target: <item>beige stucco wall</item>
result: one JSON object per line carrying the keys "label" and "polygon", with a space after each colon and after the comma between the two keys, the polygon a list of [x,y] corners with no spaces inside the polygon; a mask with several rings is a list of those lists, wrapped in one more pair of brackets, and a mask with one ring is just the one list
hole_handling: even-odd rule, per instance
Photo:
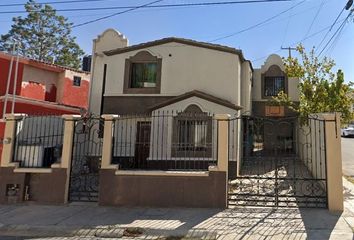
{"label": "beige stucco wall", "polygon": [[[101,98],[103,79],[104,65],[107,59],[103,53],[105,51],[128,46],[128,42],[127,38],[117,31],[113,29],[108,29],[105,31],[95,39],[93,41],[92,59],[91,74],[90,95],[89,110],[96,114],[100,114]],[[109,71],[109,66],[107,70]]]}
{"label": "beige stucco wall", "polygon": [[259,69],[254,69],[253,75],[253,79],[252,96],[252,100],[255,101],[262,101],[263,99],[261,97],[261,70]]}
{"label": "beige stucco wall", "polygon": [[[239,58],[237,55],[178,43],[167,43],[160,45],[151,47],[145,50],[149,51],[153,55],[162,58],[161,87],[161,93],[158,95],[176,96],[194,90],[199,90],[230,101],[235,104],[240,104],[239,96],[240,84],[240,69]],[[118,96],[123,94],[125,60],[139,52],[138,50],[112,56],[106,57],[108,66],[107,78],[105,96]]]}
{"label": "beige stucco wall", "polygon": [[243,62],[242,64],[242,68],[241,75],[242,73],[241,82],[241,95],[240,93],[241,99],[241,106],[244,108],[241,110],[243,114],[251,114],[252,108],[251,100],[252,98],[252,71],[250,67],[250,63],[248,62]]}
{"label": "beige stucco wall", "polygon": [[[253,85],[252,100],[255,101],[267,101],[270,99],[263,99],[261,90],[262,92],[261,86],[262,88],[261,78],[262,74],[266,72],[272,65],[276,65],[280,67],[281,70],[285,72],[285,68],[282,60],[280,56],[275,54],[271,54],[264,63],[259,69],[255,69],[253,75]],[[288,78],[288,94],[292,101],[299,101],[299,93],[298,89],[299,79],[297,78]]]}
{"label": "beige stucco wall", "polygon": [[[95,113],[99,113],[101,102],[103,71],[104,64],[107,64],[106,87],[105,86],[104,96],[128,96],[131,94],[123,94],[124,75],[125,67],[125,60],[144,50],[149,52],[153,55],[162,58],[161,87],[161,94],[134,94],[134,96],[140,95],[151,96],[176,96],[194,90],[202,91],[227,100],[237,105],[246,104],[248,110],[251,104],[247,102],[247,97],[241,101],[241,78],[246,77],[248,81],[251,72],[250,63],[241,63],[238,55],[206,48],[198,47],[180,43],[172,42],[137,50],[111,56],[104,55],[103,51],[127,46],[127,39],[121,34],[111,28],[95,39],[93,48],[92,79],[90,103],[90,110]],[[246,69],[244,75],[240,69]]]}

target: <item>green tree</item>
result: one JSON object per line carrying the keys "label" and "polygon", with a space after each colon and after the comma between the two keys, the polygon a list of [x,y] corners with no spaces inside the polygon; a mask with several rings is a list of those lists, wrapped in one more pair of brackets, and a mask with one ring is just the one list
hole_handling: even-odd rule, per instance
{"label": "green tree", "polygon": [[35,0],[30,0],[25,4],[25,8],[28,13],[26,17],[14,17],[12,26],[8,33],[0,36],[0,50],[10,52],[13,46],[14,41],[19,41],[19,54],[26,57],[38,60],[57,64],[75,68],[79,68],[81,64],[80,59],[84,53],[76,42],[76,38],[71,36],[71,31],[72,23],[68,22],[68,19],[55,13],[57,12],[49,5],[44,5],[36,3]]}
{"label": "green tree", "polygon": [[306,119],[309,114],[325,112],[341,112],[341,118],[343,123],[347,123],[353,118],[353,114],[351,111],[353,100],[350,95],[351,87],[352,84],[346,84],[344,81],[344,74],[340,69],[335,74],[332,69],[335,65],[334,61],[326,57],[320,60],[315,54],[314,47],[308,54],[302,45],[298,45],[297,50],[301,59],[288,57],[283,59],[288,77],[298,77],[300,80],[299,86],[300,100],[299,104],[295,104],[284,91],[280,93],[273,99],[277,105],[278,104],[287,106],[294,111],[298,112],[302,119]]}

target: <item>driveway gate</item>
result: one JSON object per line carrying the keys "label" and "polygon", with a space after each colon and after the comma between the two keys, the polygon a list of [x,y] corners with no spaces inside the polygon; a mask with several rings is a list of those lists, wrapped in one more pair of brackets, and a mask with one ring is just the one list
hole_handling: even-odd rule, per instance
{"label": "driveway gate", "polygon": [[102,154],[103,132],[103,120],[98,117],[90,116],[74,120],[75,122],[72,157],[70,180],[69,201],[86,201],[93,202],[98,200],[99,172]]}
{"label": "driveway gate", "polygon": [[[237,165],[236,175],[229,182],[229,206],[253,206],[286,207],[312,207],[327,208],[327,202],[326,159],[325,138],[325,126],[324,121],[314,118],[304,120],[300,120],[296,118],[270,118],[238,117],[230,120],[230,128],[235,130],[235,125],[241,126],[242,135],[240,150],[240,161]],[[237,151],[237,147],[229,146],[230,151]],[[231,144],[238,141],[230,141]]]}

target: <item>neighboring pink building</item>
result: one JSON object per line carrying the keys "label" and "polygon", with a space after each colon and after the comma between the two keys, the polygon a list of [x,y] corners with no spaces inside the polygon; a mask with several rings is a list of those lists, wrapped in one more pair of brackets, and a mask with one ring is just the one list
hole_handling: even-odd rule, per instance
{"label": "neighboring pink building", "polygon": [[[14,103],[14,113],[39,114],[78,114],[88,108],[90,81],[90,73],[70,68],[21,57],[19,59],[15,96],[15,102],[13,96],[16,62],[16,56],[14,59],[7,101],[6,113],[11,113],[12,109],[12,103]],[[6,90],[11,60],[11,55],[0,51],[0,140],[3,136],[4,128],[5,124],[3,118],[4,105],[6,97]],[[0,155],[2,147],[0,142]]]}
{"label": "neighboring pink building", "polygon": [[[16,89],[16,95],[23,98],[39,100],[45,102],[57,103],[59,105],[87,109],[88,107],[89,84],[90,80],[90,73],[56,65],[21,57],[19,61],[17,82]],[[0,53],[0,97],[5,96],[10,63],[11,59],[11,55],[1,52]],[[15,73],[16,57],[12,69],[12,76],[9,93],[11,95],[13,94],[13,86]],[[3,99],[1,97],[0,102],[3,103]],[[11,96],[9,99],[11,103]]]}

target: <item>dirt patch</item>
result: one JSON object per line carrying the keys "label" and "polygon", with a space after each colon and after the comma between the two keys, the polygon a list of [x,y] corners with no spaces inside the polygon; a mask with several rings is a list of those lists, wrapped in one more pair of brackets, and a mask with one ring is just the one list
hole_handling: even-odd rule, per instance
{"label": "dirt patch", "polygon": [[144,230],[140,228],[126,228],[123,233],[123,236],[128,237],[137,237],[141,236],[144,232]]}
{"label": "dirt patch", "polygon": [[353,184],[354,184],[354,177],[348,176],[344,176],[347,180]]}

